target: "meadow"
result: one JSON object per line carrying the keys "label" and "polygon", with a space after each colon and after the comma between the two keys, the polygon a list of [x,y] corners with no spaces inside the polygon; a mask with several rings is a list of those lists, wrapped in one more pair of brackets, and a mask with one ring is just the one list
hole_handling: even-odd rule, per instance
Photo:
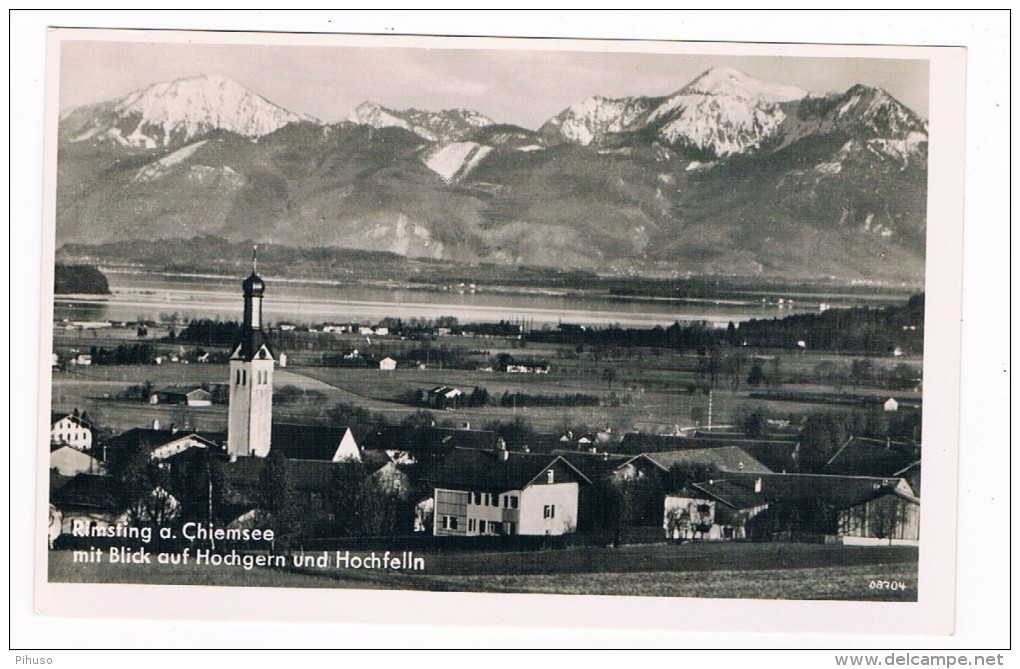
{"label": "meadow", "polygon": [[[213,585],[245,587],[280,587],[431,590],[438,591],[502,592],[753,599],[808,599],[917,601],[917,549],[905,547],[848,547],[836,545],[790,544],[697,543],[680,545],[638,545],[615,548],[582,547],[541,551],[493,552],[430,551],[413,553],[426,559],[426,570],[422,573],[329,569],[244,569],[228,566],[91,564],[73,564],[68,550],[49,553],[49,580],[54,582]],[[869,587],[876,580],[902,582],[904,589],[885,590]]]}

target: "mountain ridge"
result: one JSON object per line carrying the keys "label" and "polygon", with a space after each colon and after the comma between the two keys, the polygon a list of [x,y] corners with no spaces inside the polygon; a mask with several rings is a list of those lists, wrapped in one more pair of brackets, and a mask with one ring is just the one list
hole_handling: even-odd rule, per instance
{"label": "mountain ridge", "polygon": [[[340,123],[326,124],[232,89],[233,82],[207,79],[205,84],[238,104],[225,105],[223,129],[197,114],[203,105],[183,105],[187,113],[144,119],[135,115],[109,125],[114,109],[139,110],[139,101],[173,85],[153,86],[117,100],[68,111],[62,116],[58,187],[58,242],[148,237],[153,239],[215,234],[230,239],[285,239],[312,247],[330,245],[461,262],[495,262],[610,269],[621,273],[680,271],[774,275],[923,278],[927,163],[927,122],[883,90],[859,85],[840,93],[804,93],[795,87],[756,80],[733,70],[714,67],[668,96],[616,98],[593,96],[567,108],[535,130],[498,122],[473,110],[393,110],[366,101]],[[257,120],[232,112],[255,108]],[[176,91],[172,99],[195,99]]]}

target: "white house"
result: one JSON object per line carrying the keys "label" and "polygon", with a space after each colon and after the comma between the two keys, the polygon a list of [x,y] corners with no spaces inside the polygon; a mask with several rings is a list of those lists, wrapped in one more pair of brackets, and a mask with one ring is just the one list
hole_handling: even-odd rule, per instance
{"label": "white house", "polygon": [[397,366],[397,361],[389,357],[385,357],[379,361],[379,369],[388,371],[395,370]]}
{"label": "white house", "polygon": [[890,397],[885,401],[883,405],[884,411],[889,412],[894,412],[898,410],[899,404],[895,398]]}
{"label": "white house", "polygon": [[437,536],[534,535],[560,535],[574,532],[578,526],[579,486],[592,484],[588,478],[560,456],[513,452],[502,450],[455,449],[428,478],[434,489],[433,533]]}
{"label": "white house", "polygon": [[67,444],[78,450],[87,451],[91,449],[93,441],[92,425],[75,410],[71,413],[51,412],[51,444]]}

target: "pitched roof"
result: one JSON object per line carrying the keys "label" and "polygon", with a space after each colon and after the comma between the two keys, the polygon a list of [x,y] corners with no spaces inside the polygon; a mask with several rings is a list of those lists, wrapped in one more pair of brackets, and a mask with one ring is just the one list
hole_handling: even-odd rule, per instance
{"label": "pitched roof", "polygon": [[204,432],[180,430],[169,430],[145,428],[133,428],[106,441],[101,449],[92,449],[99,453],[105,453],[106,458],[115,458],[123,454],[132,454],[142,450],[150,453],[162,446],[186,438],[193,438],[208,447],[219,448],[226,439],[226,434],[222,432]]}
{"label": "pitched roof", "polygon": [[595,453],[580,451],[556,450],[554,454],[560,456],[581,472],[591,481],[609,478],[613,472],[640,457],[636,456],[601,453]]}
{"label": "pitched roof", "polygon": [[499,438],[495,432],[484,430],[469,430],[431,427],[419,428],[403,426],[387,426],[366,436],[362,444],[366,449],[379,450],[399,450],[411,452],[445,452],[457,448],[495,449]]}
{"label": "pitched roof", "polygon": [[826,464],[826,471],[836,474],[880,476],[893,476],[909,467],[918,460],[919,449],[911,444],[851,436]]}
{"label": "pitched roof", "polygon": [[[723,479],[694,483],[693,487],[734,508],[748,508],[771,502],[800,502],[807,501],[833,505],[836,509],[845,509],[884,495],[894,493],[902,497],[918,501],[904,479],[892,478],[806,474],[773,474],[729,474]],[[760,491],[755,491],[756,483],[760,479]]]}
{"label": "pitched roof", "polygon": [[644,455],[665,470],[669,470],[674,464],[698,464],[711,465],[723,472],[771,473],[771,470],[744,450],[736,446],[721,446],[712,448],[702,448],[655,452]]}
{"label": "pitched roof", "polygon": [[91,429],[91,424],[87,421],[83,420],[79,415],[75,415],[71,412],[51,412],[51,419],[50,424],[51,426],[63,419],[68,418],[78,425],[87,429]]}
{"label": "pitched roof", "polygon": [[177,385],[171,385],[160,389],[153,392],[156,394],[170,394],[189,395],[197,393],[202,393],[208,395],[212,394],[199,386]]}
{"label": "pitched roof", "polygon": [[348,427],[303,425],[273,422],[272,428],[271,442],[271,448],[281,450],[288,459],[320,460],[331,461],[347,431]]}
{"label": "pitched roof", "polygon": [[[286,465],[293,488],[297,491],[307,492],[328,493],[332,485],[334,468],[338,463],[320,460],[310,460],[288,459]],[[229,484],[239,492],[252,494],[257,489],[262,472],[268,462],[268,458],[254,457],[242,457],[224,465],[224,475]]]}
{"label": "pitched roof", "polygon": [[117,481],[108,476],[94,474],[80,473],[54,492],[52,500],[58,507],[83,507],[104,510],[113,510],[117,509],[116,496]]}
{"label": "pitched roof", "polygon": [[525,488],[550,467],[559,470],[579,482],[592,483],[589,478],[560,456],[515,452],[507,452],[507,460],[501,460],[499,451],[456,448],[436,468],[424,477],[435,486],[446,485],[477,490],[517,490]]}

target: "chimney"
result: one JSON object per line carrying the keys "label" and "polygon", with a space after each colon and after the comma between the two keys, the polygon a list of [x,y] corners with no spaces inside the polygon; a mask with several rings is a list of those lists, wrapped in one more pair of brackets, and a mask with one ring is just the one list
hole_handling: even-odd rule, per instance
{"label": "chimney", "polygon": [[755,479],[754,486],[754,492],[757,493],[761,493],[762,491],[762,479],[759,477]]}

